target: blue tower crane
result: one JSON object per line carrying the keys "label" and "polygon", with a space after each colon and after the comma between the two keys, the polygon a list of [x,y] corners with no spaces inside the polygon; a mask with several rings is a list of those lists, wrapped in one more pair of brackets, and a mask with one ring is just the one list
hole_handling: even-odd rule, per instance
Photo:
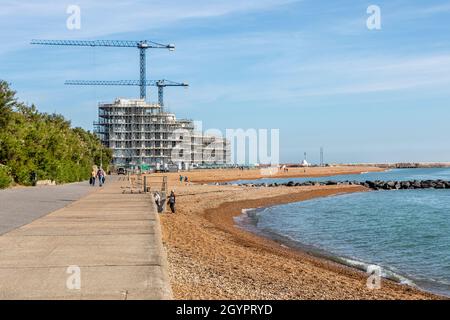
{"label": "blue tower crane", "polygon": [[167,44],[169,45],[162,44],[148,40],[133,41],[123,40],[37,40],[33,39],[30,44],[39,45],[70,46],[104,47],[131,47],[138,48],[140,53],[140,78],[139,82],[140,92],[140,99],[146,99],[146,51],[148,49],[167,49],[170,51],[174,51],[176,47],[172,44]]}

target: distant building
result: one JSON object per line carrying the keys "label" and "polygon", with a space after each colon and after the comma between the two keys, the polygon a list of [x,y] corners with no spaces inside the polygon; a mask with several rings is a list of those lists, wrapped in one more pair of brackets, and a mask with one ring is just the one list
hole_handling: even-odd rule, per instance
{"label": "distant building", "polygon": [[301,164],[301,166],[306,167],[310,166],[310,165],[307,161],[307,154],[305,151],[304,155],[304,159]]}
{"label": "distant building", "polygon": [[307,159],[304,159],[301,164],[301,166],[306,167],[310,166],[310,164],[305,160]]}
{"label": "distant building", "polygon": [[184,119],[177,120],[174,114],[162,112],[158,103],[148,103],[141,99],[117,99],[114,103],[99,103],[99,119],[94,124],[95,132],[105,146],[113,150],[112,164],[117,167],[134,167],[142,165],[157,167],[169,165],[176,165],[180,167],[187,167],[195,165],[223,165],[229,163],[231,158],[230,144],[226,139],[204,134],[195,130],[193,121]]}

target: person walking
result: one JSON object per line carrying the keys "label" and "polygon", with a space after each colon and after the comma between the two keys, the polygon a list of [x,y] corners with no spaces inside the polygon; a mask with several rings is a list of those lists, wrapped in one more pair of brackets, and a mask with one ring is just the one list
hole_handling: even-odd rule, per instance
{"label": "person walking", "polygon": [[171,191],[168,202],[169,205],[172,213],[175,213],[175,209],[176,197],[174,191],[175,190],[171,190]]}
{"label": "person walking", "polygon": [[96,171],[93,169],[91,173],[90,184],[93,186],[95,186],[96,175]]}
{"label": "person walking", "polygon": [[97,172],[97,177],[99,181],[99,185],[101,188],[104,182],[104,172],[102,168],[99,168]]}
{"label": "person walking", "polygon": [[181,175],[179,175],[179,180],[181,184],[183,181],[183,176]]}
{"label": "person walking", "polygon": [[102,183],[105,184],[106,174],[106,173],[101,167],[102,173]]}

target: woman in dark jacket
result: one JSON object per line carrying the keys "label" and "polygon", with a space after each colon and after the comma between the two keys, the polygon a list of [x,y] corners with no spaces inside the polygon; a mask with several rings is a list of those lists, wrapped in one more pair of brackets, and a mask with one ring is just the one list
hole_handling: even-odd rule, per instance
{"label": "woman in dark jacket", "polygon": [[175,209],[176,197],[174,191],[172,190],[169,197],[168,202],[169,205],[172,213],[175,213]]}

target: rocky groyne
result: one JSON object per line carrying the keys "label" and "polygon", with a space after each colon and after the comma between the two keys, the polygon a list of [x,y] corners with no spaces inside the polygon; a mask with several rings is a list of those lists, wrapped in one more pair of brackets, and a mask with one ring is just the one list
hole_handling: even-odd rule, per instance
{"label": "rocky groyne", "polygon": [[450,181],[440,180],[422,180],[400,181],[382,181],[378,180],[372,181],[336,181],[330,180],[328,181],[313,181],[299,182],[291,181],[283,183],[250,183],[240,184],[241,186],[252,187],[277,187],[282,186],[289,187],[312,186],[339,185],[360,185],[373,190],[399,190],[422,189],[450,189]]}

